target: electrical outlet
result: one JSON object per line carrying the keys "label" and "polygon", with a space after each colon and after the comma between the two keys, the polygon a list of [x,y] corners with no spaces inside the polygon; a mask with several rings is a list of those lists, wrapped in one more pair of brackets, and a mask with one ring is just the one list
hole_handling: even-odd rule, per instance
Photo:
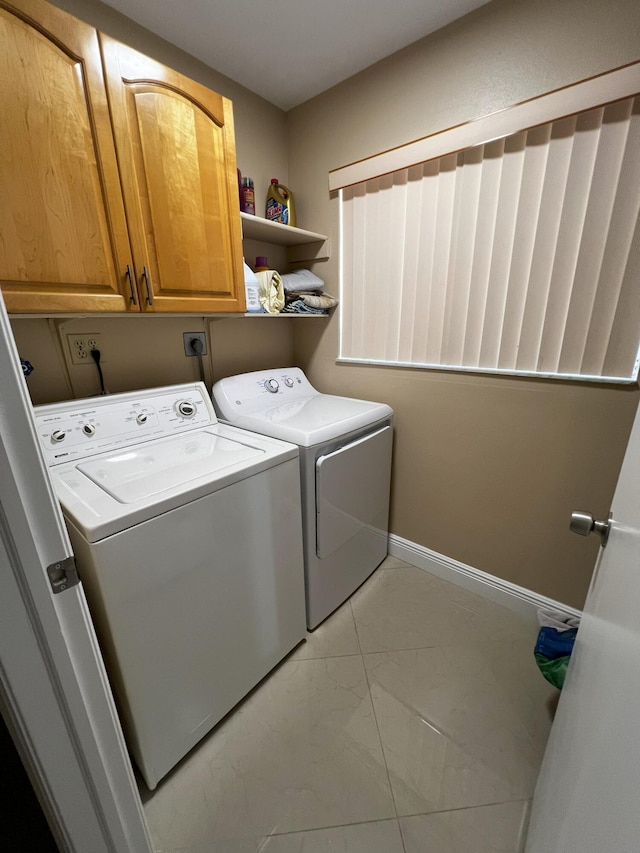
{"label": "electrical outlet", "polygon": [[67,334],[67,341],[72,363],[77,365],[84,364],[95,364],[90,355],[90,351],[98,348],[101,352],[101,363],[104,362],[99,333],[86,333],[84,334]]}
{"label": "electrical outlet", "polygon": [[207,347],[206,334],[203,332],[197,332],[195,333],[183,333],[185,355],[189,357],[195,356],[198,354],[191,348],[191,341],[194,339],[198,339],[202,345],[202,355],[207,355]]}

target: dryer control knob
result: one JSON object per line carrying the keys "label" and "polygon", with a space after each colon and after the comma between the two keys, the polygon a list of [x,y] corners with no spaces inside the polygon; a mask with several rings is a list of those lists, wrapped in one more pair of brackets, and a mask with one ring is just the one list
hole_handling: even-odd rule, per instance
{"label": "dryer control knob", "polygon": [[66,436],[66,431],[58,429],[51,432],[51,439],[53,443],[59,443],[64,440]]}
{"label": "dryer control knob", "polygon": [[292,378],[290,377],[286,377],[284,381],[286,386],[290,388],[294,386],[294,382]]}
{"label": "dryer control knob", "polygon": [[91,437],[95,434],[96,430],[95,426],[91,423],[87,423],[83,425],[82,430],[86,436]]}
{"label": "dryer control knob", "polygon": [[193,417],[196,411],[196,407],[192,402],[187,400],[177,402],[176,407],[178,413],[184,417]]}
{"label": "dryer control knob", "polygon": [[277,393],[279,389],[279,384],[277,380],[273,378],[271,378],[265,381],[265,386],[268,391],[272,393]]}
{"label": "dryer control knob", "polygon": [[148,419],[148,417],[147,413],[141,412],[136,417],[136,423],[140,425],[142,425],[146,423]]}

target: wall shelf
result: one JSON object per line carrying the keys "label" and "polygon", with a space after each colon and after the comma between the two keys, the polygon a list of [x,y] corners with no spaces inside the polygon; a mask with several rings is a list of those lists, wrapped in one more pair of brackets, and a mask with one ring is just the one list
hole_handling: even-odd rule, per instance
{"label": "wall shelf", "polygon": [[330,255],[330,245],[329,238],[325,235],[299,228],[293,227],[241,212],[241,218],[243,233],[243,239],[249,239],[283,246],[287,247],[287,254],[289,262],[294,263],[309,261],[327,260]]}
{"label": "wall shelf", "polygon": [[135,321],[144,318],[148,319],[152,317],[168,319],[182,318],[187,319],[201,318],[207,320],[249,318],[272,319],[289,319],[322,320],[328,318],[333,310],[332,308],[327,314],[313,314],[286,312],[277,314],[241,312],[168,312],[158,313],[92,312],[38,313],[34,312],[26,313],[10,313],[9,320],[76,320],[80,319],[101,320],[106,318],[117,319],[131,319]]}
{"label": "wall shelf", "polygon": [[243,229],[243,237],[286,246],[306,244],[312,242],[323,242],[328,239],[325,235],[299,228],[290,226],[245,213],[240,213]]}

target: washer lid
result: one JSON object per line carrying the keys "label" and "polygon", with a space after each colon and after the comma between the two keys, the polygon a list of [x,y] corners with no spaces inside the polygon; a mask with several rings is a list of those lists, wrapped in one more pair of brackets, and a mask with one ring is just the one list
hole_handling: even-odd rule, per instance
{"label": "washer lid", "polygon": [[209,476],[213,478],[226,469],[264,455],[264,451],[204,430],[174,438],[136,446],[108,455],[88,460],[77,465],[78,470],[120,503],[132,503],[150,498],[196,479]]}
{"label": "washer lid", "polygon": [[286,402],[246,415],[239,415],[233,420],[234,425],[307,447],[326,442],[360,428],[365,427],[391,417],[394,411],[386,404],[372,402],[349,398],[317,393],[307,397]]}
{"label": "washer lid", "polygon": [[78,462],[70,461],[51,468],[52,480],[66,518],[90,542],[96,542],[130,527],[204,497],[289,460],[295,460],[297,466],[298,446],[219,423],[206,428],[111,451]]}

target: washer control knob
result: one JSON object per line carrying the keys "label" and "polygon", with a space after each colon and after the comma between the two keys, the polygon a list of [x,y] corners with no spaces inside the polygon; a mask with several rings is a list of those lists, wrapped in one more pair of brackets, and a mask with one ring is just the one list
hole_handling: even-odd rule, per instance
{"label": "washer control knob", "polygon": [[272,393],[277,393],[279,389],[279,384],[277,380],[272,378],[266,380],[265,384],[266,390]]}
{"label": "washer control knob", "polygon": [[51,441],[54,443],[59,443],[65,440],[66,434],[66,430],[55,429],[51,434]]}
{"label": "washer control knob", "polygon": [[143,425],[147,422],[148,418],[148,414],[143,412],[140,412],[136,417],[136,423],[139,425]]}
{"label": "washer control knob", "polygon": [[91,423],[87,423],[82,426],[82,430],[85,435],[91,438],[95,434],[96,430],[95,426]]}
{"label": "washer control knob", "polygon": [[292,378],[290,377],[286,377],[284,381],[286,386],[290,388],[294,386],[294,382]]}
{"label": "washer control knob", "polygon": [[191,401],[187,400],[183,400],[178,402],[176,406],[178,412],[181,416],[186,417],[193,417],[196,411],[196,407]]}

